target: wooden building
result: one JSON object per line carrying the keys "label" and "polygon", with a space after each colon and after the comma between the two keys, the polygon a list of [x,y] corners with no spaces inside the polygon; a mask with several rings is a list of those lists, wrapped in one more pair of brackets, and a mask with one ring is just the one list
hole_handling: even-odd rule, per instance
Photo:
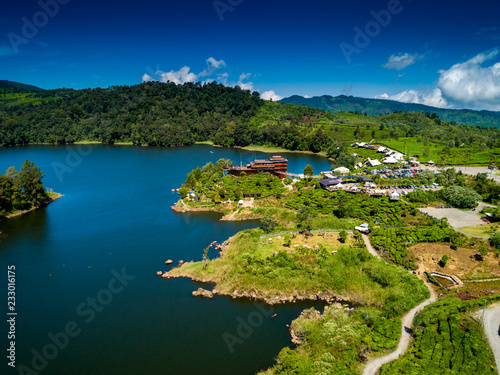
{"label": "wooden building", "polygon": [[262,172],[268,172],[277,176],[281,178],[285,178],[287,171],[288,161],[286,158],[279,156],[272,156],[267,159],[258,159],[251,162],[245,166],[235,166],[228,168],[228,173],[231,175],[240,176],[243,171],[247,175],[254,174]]}

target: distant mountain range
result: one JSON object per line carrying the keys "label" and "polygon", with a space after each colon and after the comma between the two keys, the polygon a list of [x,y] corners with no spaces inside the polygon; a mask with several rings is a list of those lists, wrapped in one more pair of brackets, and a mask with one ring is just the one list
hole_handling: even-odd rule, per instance
{"label": "distant mountain range", "polygon": [[355,112],[366,113],[371,116],[375,115],[392,113],[396,111],[411,112],[435,113],[440,119],[449,122],[453,121],[459,124],[463,124],[473,126],[484,126],[500,128],[500,112],[488,111],[478,111],[466,109],[448,109],[438,108],[420,104],[406,103],[390,100],[365,98],[341,95],[336,97],[326,95],[307,98],[295,95],[281,100],[279,102],[301,105],[320,109],[334,113],[341,112]]}
{"label": "distant mountain range", "polygon": [[19,89],[27,91],[41,91],[44,89],[38,88],[38,87],[17,82],[5,80],[0,80],[0,88],[4,87],[11,88]]}

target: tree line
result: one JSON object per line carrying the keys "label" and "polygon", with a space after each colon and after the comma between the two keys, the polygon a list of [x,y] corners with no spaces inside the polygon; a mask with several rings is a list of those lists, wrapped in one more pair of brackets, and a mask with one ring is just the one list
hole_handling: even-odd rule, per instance
{"label": "tree line", "polygon": [[325,151],[337,160],[336,165],[353,165],[355,160],[345,148],[337,148],[341,144],[349,141],[409,137],[430,146],[437,141],[452,150],[478,144],[483,149],[500,148],[500,129],[472,127],[443,122],[438,117],[419,113],[396,113],[372,117],[330,113],[313,108],[289,104],[269,102],[261,99],[259,93],[215,83],[203,84],[198,82],[179,85],[172,83],[149,82],[133,86],[119,86],[81,90],[61,89],[26,93],[20,98],[8,93],[0,99],[0,147],[36,143],[68,144],[80,141],[96,141],[108,144],[119,142],[130,142],[135,145],[166,146],[188,145],[195,142],[210,141],[223,146],[271,145],[290,150],[310,151],[314,152]]}

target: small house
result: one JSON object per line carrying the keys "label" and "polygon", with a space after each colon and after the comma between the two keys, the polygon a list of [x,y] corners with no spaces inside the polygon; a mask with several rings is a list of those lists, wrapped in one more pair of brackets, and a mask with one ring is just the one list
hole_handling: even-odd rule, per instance
{"label": "small house", "polygon": [[319,180],[319,183],[322,188],[325,189],[332,187],[339,184],[340,182],[340,180],[336,179],[321,179],[323,180]]}

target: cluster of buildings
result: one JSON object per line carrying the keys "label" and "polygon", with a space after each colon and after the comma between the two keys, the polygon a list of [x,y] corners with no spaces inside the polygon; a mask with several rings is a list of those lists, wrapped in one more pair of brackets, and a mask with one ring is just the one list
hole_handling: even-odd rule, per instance
{"label": "cluster of buildings", "polygon": [[[364,148],[376,151],[378,153],[385,153],[386,156],[382,162],[376,159],[372,159],[368,158],[367,165],[371,167],[375,167],[384,164],[394,164],[399,163],[403,161],[405,157],[405,155],[397,151],[382,146],[374,145],[368,143],[362,142],[359,143],[357,142],[351,145],[353,147]],[[360,163],[356,166],[361,167],[363,165],[359,166]]]}
{"label": "cluster of buildings", "polygon": [[388,196],[391,201],[398,201],[400,198],[400,194],[394,189],[389,189],[379,188],[373,183],[373,179],[365,176],[333,176],[328,173],[324,174],[324,179],[319,180],[319,183],[322,188],[329,191],[337,191],[341,190],[353,193],[363,193],[372,196]]}

